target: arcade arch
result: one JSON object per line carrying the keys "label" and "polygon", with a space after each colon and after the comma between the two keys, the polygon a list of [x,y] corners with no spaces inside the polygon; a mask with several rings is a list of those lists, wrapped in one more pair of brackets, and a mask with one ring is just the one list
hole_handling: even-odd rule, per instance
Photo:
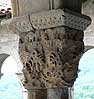
{"label": "arcade arch", "polygon": [[[1,69],[1,73],[17,73],[18,72],[17,68],[17,64],[13,57],[6,54],[4,54],[5,55],[9,56],[3,61]],[[3,55],[2,53],[2,58],[3,56]]]}
{"label": "arcade arch", "polygon": [[7,99],[5,98],[10,99],[15,99],[13,98],[20,99],[27,99],[27,92],[25,88],[24,89],[22,82],[20,81],[24,78],[22,78],[22,74],[18,73],[17,66],[17,64],[15,60],[12,56],[11,56],[7,54],[3,53],[1,54],[0,55],[0,72],[1,70],[0,75],[0,92],[1,96],[0,94],[0,99],[3,97],[3,99]]}
{"label": "arcade arch", "polygon": [[79,62],[79,67],[80,71],[78,75],[78,77],[74,85],[74,99],[77,99],[79,96],[79,99],[85,98],[85,99],[89,98],[87,99],[91,98],[89,99],[94,99],[94,91],[93,93],[94,87],[94,75],[93,77],[94,69],[94,48],[88,49],[91,47],[87,47],[87,50],[84,51],[86,51],[83,55]]}

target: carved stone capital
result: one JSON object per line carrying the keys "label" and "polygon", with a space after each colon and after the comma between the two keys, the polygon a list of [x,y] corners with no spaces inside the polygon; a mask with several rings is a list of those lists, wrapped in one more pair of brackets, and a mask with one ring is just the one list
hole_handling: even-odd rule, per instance
{"label": "carved stone capital", "polygon": [[54,10],[37,13],[33,14],[29,14],[24,16],[20,16],[7,21],[7,22],[2,24],[4,28],[5,24],[8,30],[13,32],[14,33],[19,34],[20,38],[19,43],[19,51],[20,57],[24,67],[23,66],[23,71],[25,79],[25,87],[28,89],[40,89],[51,88],[55,88],[72,87],[77,77],[78,73],[78,68],[79,60],[84,49],[84,45],[83,38],[84,34],[83,32],[88,26],[91,22],[90,18],[84,15],[79,14],[71,11],[58,9],[59,10]]}
{"label": "carved stone capital", "polygon": [[74,29],[67,27],[54,27],[56,28],[52,28],[43,30],[38,30],[34,32],[30,32],[23,37],[20,38],[19,49],[20,56],[24,66],[23,71],[26,79],[25,82],[25,87],[28,89],[41,89],[50,88],[65,87],[63,86],[71,87],[74,83],[75,79],[76,80],[78,72],[78,68],[79,60],[84,49],[83,36],[84,35],[83,31]]}

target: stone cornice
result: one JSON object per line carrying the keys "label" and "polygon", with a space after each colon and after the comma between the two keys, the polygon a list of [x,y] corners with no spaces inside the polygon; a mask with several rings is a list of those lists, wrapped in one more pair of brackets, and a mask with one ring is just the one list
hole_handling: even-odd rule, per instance
{"label": "stone cornice", "polygon": [[91,23],[91,19],[87,16],[80,14],[70,11],[68,11],[59,9],[57,10],[52,10],[38,13],[30,14],[23,16],[15,17],[11,19],[3,21],[1,24],[1,28],[5,30],[5,28],[9,30],[9,31],[13,31],[18,34],[20,33],[24,33],[35,30],[39,30],[44,29],[57,27],[61,26],[65,26],[79,30],[80,30],[84,31],[90,24]]}

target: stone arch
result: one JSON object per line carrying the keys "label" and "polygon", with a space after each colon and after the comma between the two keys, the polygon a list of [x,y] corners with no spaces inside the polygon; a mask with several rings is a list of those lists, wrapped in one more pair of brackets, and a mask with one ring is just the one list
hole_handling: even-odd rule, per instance
{"label": "stone arch", "polygon": [[[80,72],[78,73],[78,77],[74,85],[74,95],[75,99],[79,96],[79,98],[86,98],[84,97],[89,98],[93,99],[94,98],[94,94],[93,96],[94,92],[91,90],[94,90],[94,78],[93,74],[94,70],[94,60],[93,62],[94,56],[94,47],[90,46],[92,47],[88,46],[90,47],[87,47],[87,49],[81,58],[79,62],[79,66]],[[86,91],[88,94],[88,95],[85,93]],[[89,93],[90,92],[92,93]]]}
{"label": "stone arch", "polygon": [[84,53],[88,51],[89,50],[94,48],[94,46],[85,46],[84,51]]}
{"label": "stone arch", "polygon": [[[90,64],[88,65],[88,64],[85,64],[85,62],[88,63],[89,61],[91,62],[91,60],[94,55],[94,48],[89,48],[83,55],[81,58],[79,62],[79,68],[82,68],[83,67],[84,70],[86,65],[87,66],[89,70],[89,68],[92,68]],[[94,63],[93,61],[92,61]],[[85,65],[84,65],[85,64]]]}
{"label": "stone arch", "polygon": [[[19,73],[13,73],[10,75],[14,75],[15,78],[16,76],[16,81],[19,83],[20,87],[19,89],[22,89],[18,92],[21,92],[22,96],[22,98],[20,99],[28,99],[26,98],[27,96],[27,91],[24,87],[22,83],[23,78],[23,74],[18,72]],[[3,54],[0,54],[0,81],[4,75],[9,75],[9,74],[3,73],[1,72],[3,67],[3,63],[8,59],[8,57],[12,56],[10,55],[5,53],[1,53]],[[7,67],[6,66],[6,68],[7,68]],[[18,84],[17,83],[17,85],[18,85]]]}
{"label": "stone arch", "polygon": [[18,70],[17,63],[14,58],[13,58],[11,55],[7,57],[4,61],[2,65],[1,72],[2,73],[18,73]]}
{"label": "stone arch", "polygon": [[3,53],[1,54],[0,55],[0,72],[1,74],[1,70],[3,62],[5,61],[8,56],[10,56],[10,55]]}

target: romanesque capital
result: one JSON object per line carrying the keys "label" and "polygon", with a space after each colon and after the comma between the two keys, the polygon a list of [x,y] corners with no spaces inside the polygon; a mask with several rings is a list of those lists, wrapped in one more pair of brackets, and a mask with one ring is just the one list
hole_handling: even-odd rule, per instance
{"label": "romanesque capital", "polygon": [[3,28],[7,27],[8,31],[10,31],[19,35],[20,36],[19,45],[19,52],[21,60],[23,64],[23,71],[25,79],[24,84],[27,90],[28,89],[38,89],[53,88],[72,87],[78,75],[78,66],[81,55],[83,53],[84,49],[84,44],[83,39],[84,33],[83,31],[90,25],[91,21],[91,19],[87,16],[66,9],[62,10],[63,9],[59,9],[55,10],[45,11],[41,12],[32,14],[32,13],[27,14],[27,15],[16,17],[7,21],[1,25]]}

